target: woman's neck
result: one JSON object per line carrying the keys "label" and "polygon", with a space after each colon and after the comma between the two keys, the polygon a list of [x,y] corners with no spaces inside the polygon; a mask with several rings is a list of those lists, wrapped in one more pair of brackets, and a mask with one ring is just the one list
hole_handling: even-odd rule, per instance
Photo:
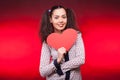
{"label": "woman's neck", "polygon": [[56,30],[55,30],[53,31],[56,33],[60,33],[61,35],[62,31]]}

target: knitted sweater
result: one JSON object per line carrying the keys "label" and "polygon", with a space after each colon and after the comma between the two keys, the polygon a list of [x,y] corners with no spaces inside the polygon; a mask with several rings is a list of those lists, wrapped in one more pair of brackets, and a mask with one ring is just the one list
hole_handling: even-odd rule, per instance
{"label": "knitted sweater", "polygon": [[80,71],[80,66],[85,63],[85,53],[83,41],[81,35],[81,33],[78,33],[77,36],[77,38],[75,42],[71,48],[68,52],[69,61],[65,61],[65,59],[62,59],[64,60],[60,63],[62,64],[57,64],[56,61],[58,54],[57,54],[58,52],[53,48],[48,45],[46,44],[48,43],[43,42],[41,52],[40,64],[39,69],[40,74],[42,77],[46,77],[46,80],[65,80],[67,70],[68,71],[70,71],[70,80],[82,80],[82,77]]}

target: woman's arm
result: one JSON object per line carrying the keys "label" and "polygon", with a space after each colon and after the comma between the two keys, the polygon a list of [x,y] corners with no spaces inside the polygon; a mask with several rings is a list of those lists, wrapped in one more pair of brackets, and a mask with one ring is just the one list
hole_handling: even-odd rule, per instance
{"label": "woman's arm", "polygon": [[66,71],[72,70],[72,69],[80,67],[80,65],[84,64],[85,62],[85,53],[83,41],[80,33],[79,32],[76,42],[75,46],[76,50],[75,48],[75,53],[71,53],[74,54],[76,54],[76,57],[62,64],[61,63],[61,68],[64,74]]}
{"label": "woman's arm", "polygon": [[50,55],[51,57],[50,52],[48,45],[44,42],[43,41],[41,52],[40,64],[39,69],[41,76],[44,77],[49,75],[55,71],[56,69],[53,62],[50,62]]}

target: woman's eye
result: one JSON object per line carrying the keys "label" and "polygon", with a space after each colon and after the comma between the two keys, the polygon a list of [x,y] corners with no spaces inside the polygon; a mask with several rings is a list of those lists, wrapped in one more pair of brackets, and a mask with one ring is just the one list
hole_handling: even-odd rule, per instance
{"label": "woman's eye", "polygon": [[63,18],[67,18],[65,15]]}
{"label": "woman's eye", "polygon": [[64,18],[64,19],[68,17],[64,15],[61,17]]}
{"label": "woman's eye", "polygon": [[[68,17],[65,16],[61,16],[61,18],[66,19]],[[58,19],[60,17],[57,16],[55,17],[54,18],[54,19]]]}
{"label": "woman's eye", "polygon": [[56,19],[58,19],[58,17],[53,17]]}

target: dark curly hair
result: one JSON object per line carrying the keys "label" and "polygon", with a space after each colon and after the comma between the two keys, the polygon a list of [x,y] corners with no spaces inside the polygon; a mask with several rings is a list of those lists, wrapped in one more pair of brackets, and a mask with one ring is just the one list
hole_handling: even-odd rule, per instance
{"label": "dark curly hair", "polygon": [[60,5],[56,5],[58,6],[54,6],[50,9],[45,11],[45,12],[42,17],[41,23],[40,30],[39,34],[42,40],[42,42],[45,41],[46,43],[47,36],[52,33],[54,32],[54,27],[53,29],[51,22],[50,24],[50,19],[54,10],[60,8],[61,8],[65,9],[67,17],[67,24],[65,28],[65,29],[70,28],[72,28],[78,31],[79,31],[76,25],[75,16],[72,10],[67,8],[67,9]]}

